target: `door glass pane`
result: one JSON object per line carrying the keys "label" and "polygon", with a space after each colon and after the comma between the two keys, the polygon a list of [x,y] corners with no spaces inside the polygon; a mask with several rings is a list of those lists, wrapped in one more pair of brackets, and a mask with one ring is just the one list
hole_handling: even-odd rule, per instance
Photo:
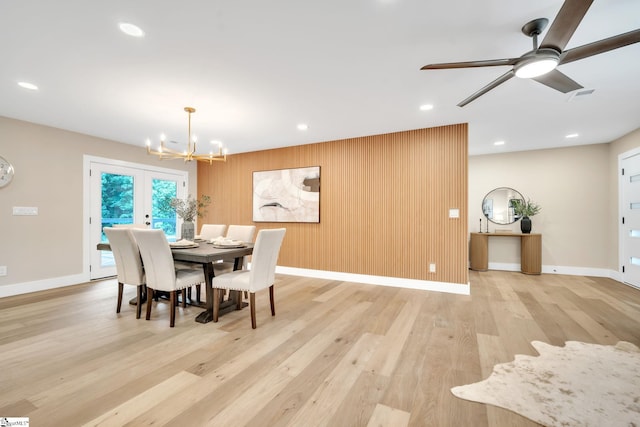
{"label": "door glass pane", "polygon": [[152,218],[151,220],[152,228],[164,230],[168,240],[171,241],[176,241],[176,216],[175,212],[170,206],[170,199],[177,197],[177,182],[174,180],[166,180],[154,178],[152,181]]}
{"label": "door glass pane", "polygon": [[[101,173],[101,242],[106,242],[107,238],[104,232],[104,227],[111,227],[116,224],[132,224],[134,216],[134,177],[130,175],[124,175],[108,173]],[[101,251],[102,255],[101,260],[101,266],[110,266],[114,265],[113,257],[111,251]]]}

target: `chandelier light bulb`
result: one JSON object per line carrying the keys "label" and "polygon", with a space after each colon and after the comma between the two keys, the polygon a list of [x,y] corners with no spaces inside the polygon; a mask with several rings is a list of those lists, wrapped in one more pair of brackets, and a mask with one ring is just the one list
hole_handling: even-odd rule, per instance
{"label": "chandelier light bulb", "polygon": [[226,162],[226,157],[227,151],[222,149],[222,143],[219,141],[211,141],[212,144],[217,143],[218,147],[217,153],[213,150],[208,154],[197,154],[196,149],[197,136],[191,133],[191,116],[196,110],[192,107],[184,107],[184,111],[188,113],[188,127],[187,148],[183,151],[178,151],[164,145],[167,136],[163,133],[160,136],[161,143],[159,149],[155,151],[151,149],[151,142],[148,138],[146,142],[147,148],[147,153],[151,155],[155,155],[162,159],[182,159],[186,162],[195,160],[198,161],[206,161],[211,165],[215,161],[219,161]]}

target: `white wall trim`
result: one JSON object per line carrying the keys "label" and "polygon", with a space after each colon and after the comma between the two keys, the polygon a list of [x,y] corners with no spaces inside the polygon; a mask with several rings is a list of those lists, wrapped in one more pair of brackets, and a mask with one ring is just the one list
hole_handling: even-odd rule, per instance
{"label": "white wall trim", "polygon": [[429,281],[391,277],[367,275],[348,273],[306,269],[289,267],[283,267],[277,266],[276,273],[307,277],[334,280],[385,286],[434,291],[465,295],[470,295],[470,286],[468,285],[444,282]]}
{"label": "white wall trim", "polygon": [[520,272],[521,270],[521,264],[503,263],[489,262],[488,265],[488,269],[491,270],[507,271]]}
{"label": "white wall trim", "polygon": [[85,273],[80,274],[51,278],[35,281],[12,284],[0,286],[0,298],[24,294],[75,285],[87,282]]}
{"label": "white wall trim", "polygon": [[[617,281],[622,282],[622,278],[620,273],[614,270],[599,268],[566,266],[542,265],[542,274],[556,274],[581,276],[604,277],[610,278]],[[521,271],[521,267],[519,263],[489,263],[489,270],[510,271],[519,272]]]}
{"label": "white wall trim", "polygon": [[[376,285],[433,291],[464,295],[470,295],[470,285],[461,284],[390,277],[306,269],[277,266],[276,273],[314,278],[343,281]],[[0,298],[40,291],[75,285],[89,282],[85,273],[74,275],[0,286]],[[582,276],[603,277],[610,278],[626,285],[633,286],[623,282],[621,273],[613,270],[597,268],[562,266],[542,266],[542,274],[558,274]],[[520,272],[520,264],[490,263],[489,270],[513,271]]]}

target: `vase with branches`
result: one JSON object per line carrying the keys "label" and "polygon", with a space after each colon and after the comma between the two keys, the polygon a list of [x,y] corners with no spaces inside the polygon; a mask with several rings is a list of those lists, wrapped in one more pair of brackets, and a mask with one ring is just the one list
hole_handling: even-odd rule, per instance
{"label": "vase with branches", "polygon": [[172,198],[169,203],[170,206],[183,221],[181,232],[181,239],[186,240],[194,240],[195,234],[195,227],[194,222],[197,217],[202,217],[206,212],[205,208],[211,203],[211,198],[206,195],[202,195],[200,199],[196,199],[189,195],[186,199]]}

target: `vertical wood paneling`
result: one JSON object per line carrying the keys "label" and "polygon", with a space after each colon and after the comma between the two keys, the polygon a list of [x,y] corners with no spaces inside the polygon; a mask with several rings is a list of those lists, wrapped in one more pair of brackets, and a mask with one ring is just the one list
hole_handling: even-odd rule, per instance
{"label": "vertical wood paneling", "polygon": [[[302,268],[467,284],[468,280],[467,207],[467,124],[454,125],[239,154],[229,156],[227,162],[210,166],[201,162],[198,166],[198,193],[211,195],[213,202],[201,223],[252,224],[252,171],[312,166],[321,166],[320,224],[280,223],[255,223],[258,229],[285,226],[287,230],[278,265]],[[460,218],[451,220],[448,216],[450,207],[460,209]],[[429,263],[436,263],[436,273],[428,273]]]}

